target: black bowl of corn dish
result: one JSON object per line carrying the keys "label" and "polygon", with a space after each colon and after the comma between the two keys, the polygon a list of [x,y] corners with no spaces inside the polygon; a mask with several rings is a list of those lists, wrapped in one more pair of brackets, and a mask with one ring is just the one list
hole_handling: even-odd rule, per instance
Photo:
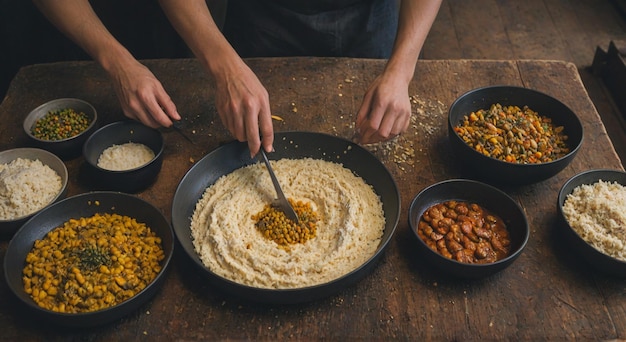
{"label": "black bowl of corn dish", "polygon": [[164,141],[161,133],[157,130],[146,126],[139,122],[130,120],[125,120],[112,123],[102,127],[92,134],[83,146],[83,153],[87,167],[85,169],[92,185],[99,190],[110,190],[134,193],[141,191],[153,184],[161,169],[163,157]]}
{"label": "black bowl of corn dish", "polygon": [[62,160],[52,153],[45,150],[34,148],[16,148],[0,152],[0,186],[3,190],[0,194],[0,236],[11,236],[30,218],[47,206],[64,198],[67,193],[68,171]]}
{"label": "black bowl of corn dish", "polygon": [[565,182],[558,193],[557,207],[559,218],[559,234],[570,248],[568,250],[585,263],[594,269],[609,275],[622,278],[626,278],[626,253],[624,252],[626,244],[626,235],[623,228],[626,221],[626,172],[619,170],[598,169],[581,172],[575,175]]}
{"label": "black bowl of corn dish", "polygon": [[583,126],[576,114],[559,100],[540,92],[530,89],[512,86],[490,86],[472,90],[464,94],[454,101],[449,110],[448,122],[449,140],[457,158],[457,165],[472,178],[494,184],[530,184],[550,178],[565,168],[574,158],[583,142]]}
{"label": "black bowl of corn dish", "polygon": [[526,216],[519,204],[505,193],[493,186],[478,181],[465,179],[451,179],[428,186],[417,194],[410,205],[408,221],[415,239],[416,249],[420,255],[421,262],[442,275],[460,279],[473,279],[491,276],[507,268],[521,255],[528,241],[530,232]]}
{"label": "black bowl of corn dish", "polygon": [[63,159],[71,159],[80,156],[83,145],[88,137],[96,130],[98,121],[96,109],[89,103],[83,100],[74,98],[60,98],[45,103],[32,110],[26,117],[23,122],[23,128],[30,140],[32,146],[50,151]]}
{"label": "black bowl of corn dish", "polygon": [[[174,238],[171,226],[160,211],[149,203],[135,196],[117,192],[91,192],[67,198],[48,207],[30,219],[18,230],[9,244],[4,259],[4,274],[9,288],[24,306],[25,310],[16,310],[23,320],[33,321],[33,314],[51,324],[84,328],[110,323],[137,310],[155,295],[163,282],[170,263],[174,247]],[[44,274],[37,270],[42,268],[53,270]],[[92,284],[91,288],[82,288],[83,284]],[[50,253],[44,253],[51,246]]]}

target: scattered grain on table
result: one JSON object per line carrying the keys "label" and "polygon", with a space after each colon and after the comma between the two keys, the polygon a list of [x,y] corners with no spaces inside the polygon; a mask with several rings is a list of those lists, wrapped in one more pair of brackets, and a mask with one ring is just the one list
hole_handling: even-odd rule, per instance
{"label": "scattered grain on table", "polygon": [[413,167],[416,160],[416,153],[423,152],[419,140],[428,139],[435,134],[442,128],[441,123],[445,118],[446,107],[440,100],[424,99],[420,98],[419,95],[411,95],[410,100],[412,107],[412,113],[408,130],[404,133],[388,141],[371,144],[365,144],[364,147],[374,154],[383,162],[388,161],[395,163],[401,171],[405,171],[407,167]]}

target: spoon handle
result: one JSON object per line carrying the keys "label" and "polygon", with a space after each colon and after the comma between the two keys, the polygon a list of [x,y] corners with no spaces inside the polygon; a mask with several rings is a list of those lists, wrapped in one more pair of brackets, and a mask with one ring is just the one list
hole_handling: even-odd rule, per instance
{"label": "spoon handle", "polygon": [[285,214],[288,218],[297,223],[299,223],[298,217],[295,211],[285,196],[282,190],[273,170],[265,152],[262,148],[260,151],[264,162],[268,170],[273,184],[278,197],[278,204],[280,208]]}

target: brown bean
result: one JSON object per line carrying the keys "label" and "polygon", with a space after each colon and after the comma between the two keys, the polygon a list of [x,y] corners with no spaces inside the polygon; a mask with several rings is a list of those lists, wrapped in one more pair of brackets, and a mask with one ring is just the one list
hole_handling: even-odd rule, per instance
{"label": "brown bean", "polygon": [[454,210],[448,210],[444,213],[444,217],[449,218],[453,220],[456,220],[458,216],[458,213]]}
{"label": "brown bean", "polygon": [[447,243],[447,249],[452,253],[454,253],[458,251],[463,249],[463,246],[459,243],[453,239],[446,239]]}
{"label": "brown bean", "polygon": [[488,229],[483,228],[476,226],[474,226],[473,229],[474,232],[477,236],[488,240],[491,239],[491,231]]}
{"label": "brown bean", "polygon": [[510,249],[510,239],[503,221],[475,203],[451,201],[447,201],[431,206],[422,216],[417,226],[418,236],[433,250],[445,257],[468,263],[486,263],[493,262],[507,256]]}
{"label": "brown bean", "polygon": [[457,261],[463,262],[466,263],[474,263],[474,259],[475,260],[473,256],[474,252],[471,250],[467,249],[463,249],[458,251],[457,251],[455,255]]}
{"label": "brown bean", "polygon": [[457,205],[455,208],[455,212],[459,214],[460,215],[467,215],[467,214],[469,211],[468,207],[465,205]]}
{"label": "brown bean", "polygon": [[437,241],[437,251],[445,257],[448,258],[452,259],[452,255],[448,250],[446,245],[446,241],[444,239],[440,239],[442,240]]}
{"label": "brown bean", "polygon": [[463,236],[462,241],[464,248],[468,250],[471,250],[472,252],[476,250],[476,244],[470,239],[466,236]]}

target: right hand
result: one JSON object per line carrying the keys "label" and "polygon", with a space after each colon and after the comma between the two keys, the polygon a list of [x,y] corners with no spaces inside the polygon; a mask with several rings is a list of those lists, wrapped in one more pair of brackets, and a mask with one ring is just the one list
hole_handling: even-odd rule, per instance
{"label": "right hand", "polygon": [[218,113],[223,123],[226,127],[237,140],[243,142],[247,141],[250,150],[251,156],[255,156],[262,147],[267,152],[273,152],[273,130],[269,100],[269,96],[266,90],[253,72],[242,61],[242,65],[233,72],[225,73],[223,77],[216,77],[216,104]]}

